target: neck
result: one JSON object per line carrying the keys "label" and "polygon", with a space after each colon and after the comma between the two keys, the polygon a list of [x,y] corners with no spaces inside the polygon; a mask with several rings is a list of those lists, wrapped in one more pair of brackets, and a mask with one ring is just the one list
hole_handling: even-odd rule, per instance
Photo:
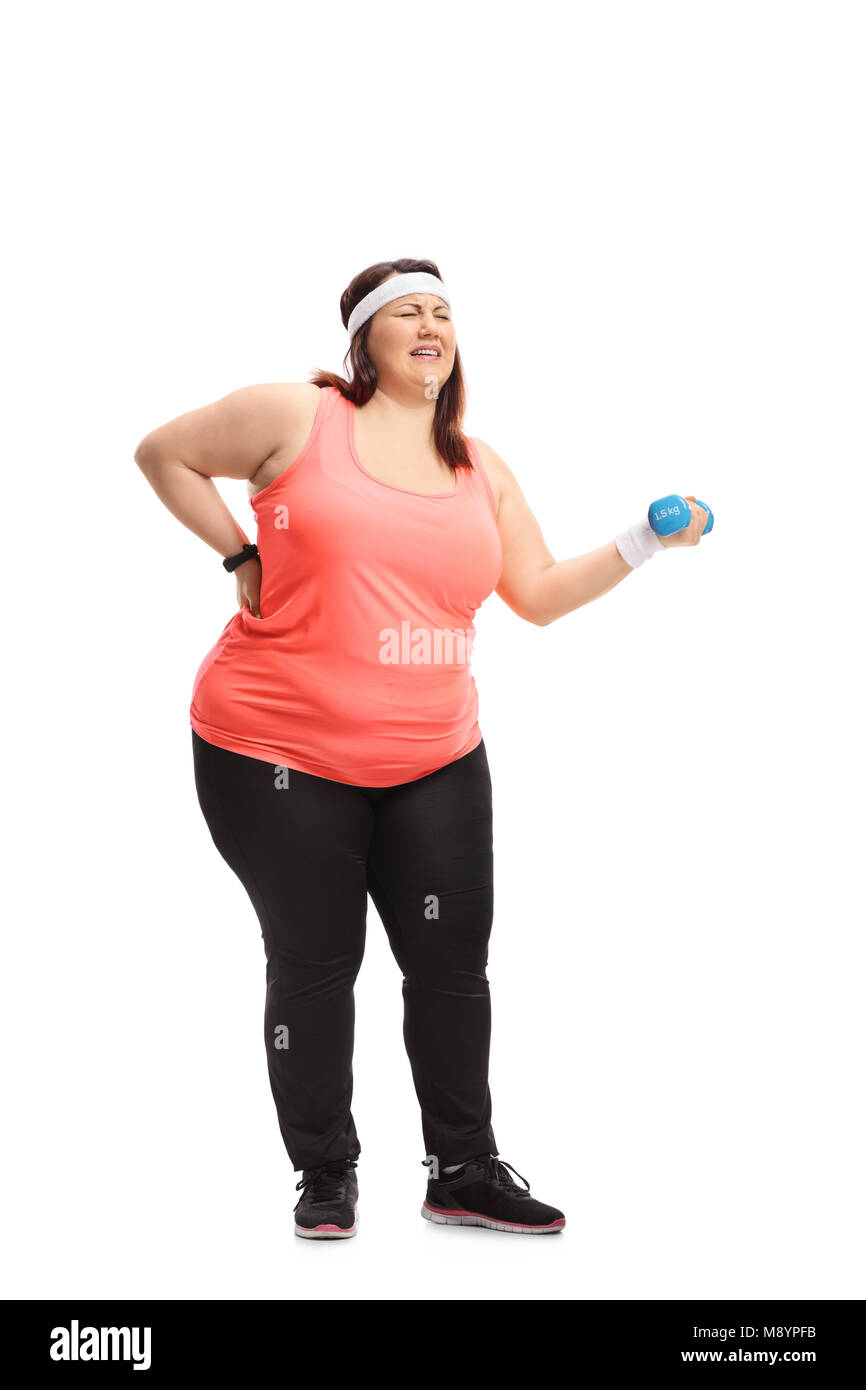
{"label": "neck", "polygon": [[372,417],[380,420],[397,434],[429,440],[432,436],[437,401],[425,397],[422,390],[403,391],[377,388],[369,402],[363,407]]}

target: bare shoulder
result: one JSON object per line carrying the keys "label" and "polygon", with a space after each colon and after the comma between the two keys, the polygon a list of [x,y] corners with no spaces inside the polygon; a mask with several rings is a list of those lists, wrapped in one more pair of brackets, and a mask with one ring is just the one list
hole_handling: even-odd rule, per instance
{"label": "bare shoulder", "polygon": [[250,496],[261,490],[282,473],[299,453],[312,431],[322,394],[321,389],[309,381],[296,383],[271,383],[245,388],[249,395],[249,405],[252,410],[267,411],[273,418],[274,448],[248,483]]}
{"label": "bare shoulder", "polygon": [[485,441],[473,435],[473,437],[494,494],[498,514],[502,501],[518,483],[512,471],[498,453]]}
{"label": "bare shoulder", "polygon": [[251,388],[258,394],[261,406],[273,410],[282,436],[277,451],[282,455],[299,452],[312,428],[321,397],[321,389],[310,382],[273,383]]}

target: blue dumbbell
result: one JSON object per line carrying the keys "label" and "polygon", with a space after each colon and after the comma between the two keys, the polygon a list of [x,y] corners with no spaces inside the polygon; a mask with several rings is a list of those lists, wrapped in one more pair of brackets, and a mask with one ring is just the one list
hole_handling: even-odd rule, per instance
{"label": "blue dumbbell", "polygon": [[[687,500],[679,495],[672,494],[653,502],[648,509],[648,520],[653,531],[660,536],[670,536],[687,528],[691,520],[691,509]],[[713,513],[705,503],[696,498],[699,505],[708,512],[708,520],[701,534],[706,536],[712,530],[714,521]]]}

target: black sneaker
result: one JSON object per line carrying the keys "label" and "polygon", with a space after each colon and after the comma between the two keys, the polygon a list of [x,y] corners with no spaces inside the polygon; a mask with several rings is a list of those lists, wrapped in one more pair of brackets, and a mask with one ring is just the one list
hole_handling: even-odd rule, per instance
{"label": "black sneaker", "polygon": [[302,1178],[296,1185],[296,1190],[305,1189],[295,1208],[295,1235],[306,1238],[340,1239],[355,1236],[357,1227],[358,1182],[354,1170],[357,1165],[355,1160],[347,1159],[325,1164],[314,1169],[303,1171]]}
{"label": "black sneaker", "polygon": [[[437,1178],[428,1180],[427,1195],[421,1210],[422,1217],[438,1224],[479,1226],[510,1233],[540,1234],[561,1231],[566,1223],[562,1212],[537,1200],[530,1195],[528,1182],[523,1189],[512,1180],[506,1170],[517,1171],[494,1155],[486,1154],[468,1161],[453,1173],[443,1173]],[[430,1166],[429,1158],[424,1160],[425,1166]]]}

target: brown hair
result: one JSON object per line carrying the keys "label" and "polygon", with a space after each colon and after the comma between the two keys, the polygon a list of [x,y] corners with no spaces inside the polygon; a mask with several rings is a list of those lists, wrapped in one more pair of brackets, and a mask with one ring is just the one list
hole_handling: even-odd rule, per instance
{"label": "brown hair", "polygon": [[[466,401],[466,394],[459,351],[455,349],[454,369],[437,396],[434,419],[434,441],[437,452],[455,471],[458,465],[474,466],[461,428]],[[354,336],[344,359],[343,366],[350,361],[352,374],[348,380],[333,372],[317,369],[310,381],[319,387],[332,386],[357,406],[362,406],[371,398],[377,387],[377,373],[366,347],[372,316]],[[427,272],[443,279],[434,261],[403,258],[374,264],[357,274],[341,296],[340,309],[343,326],[347,327],[350,314],[364,296],[394,273]]]}

